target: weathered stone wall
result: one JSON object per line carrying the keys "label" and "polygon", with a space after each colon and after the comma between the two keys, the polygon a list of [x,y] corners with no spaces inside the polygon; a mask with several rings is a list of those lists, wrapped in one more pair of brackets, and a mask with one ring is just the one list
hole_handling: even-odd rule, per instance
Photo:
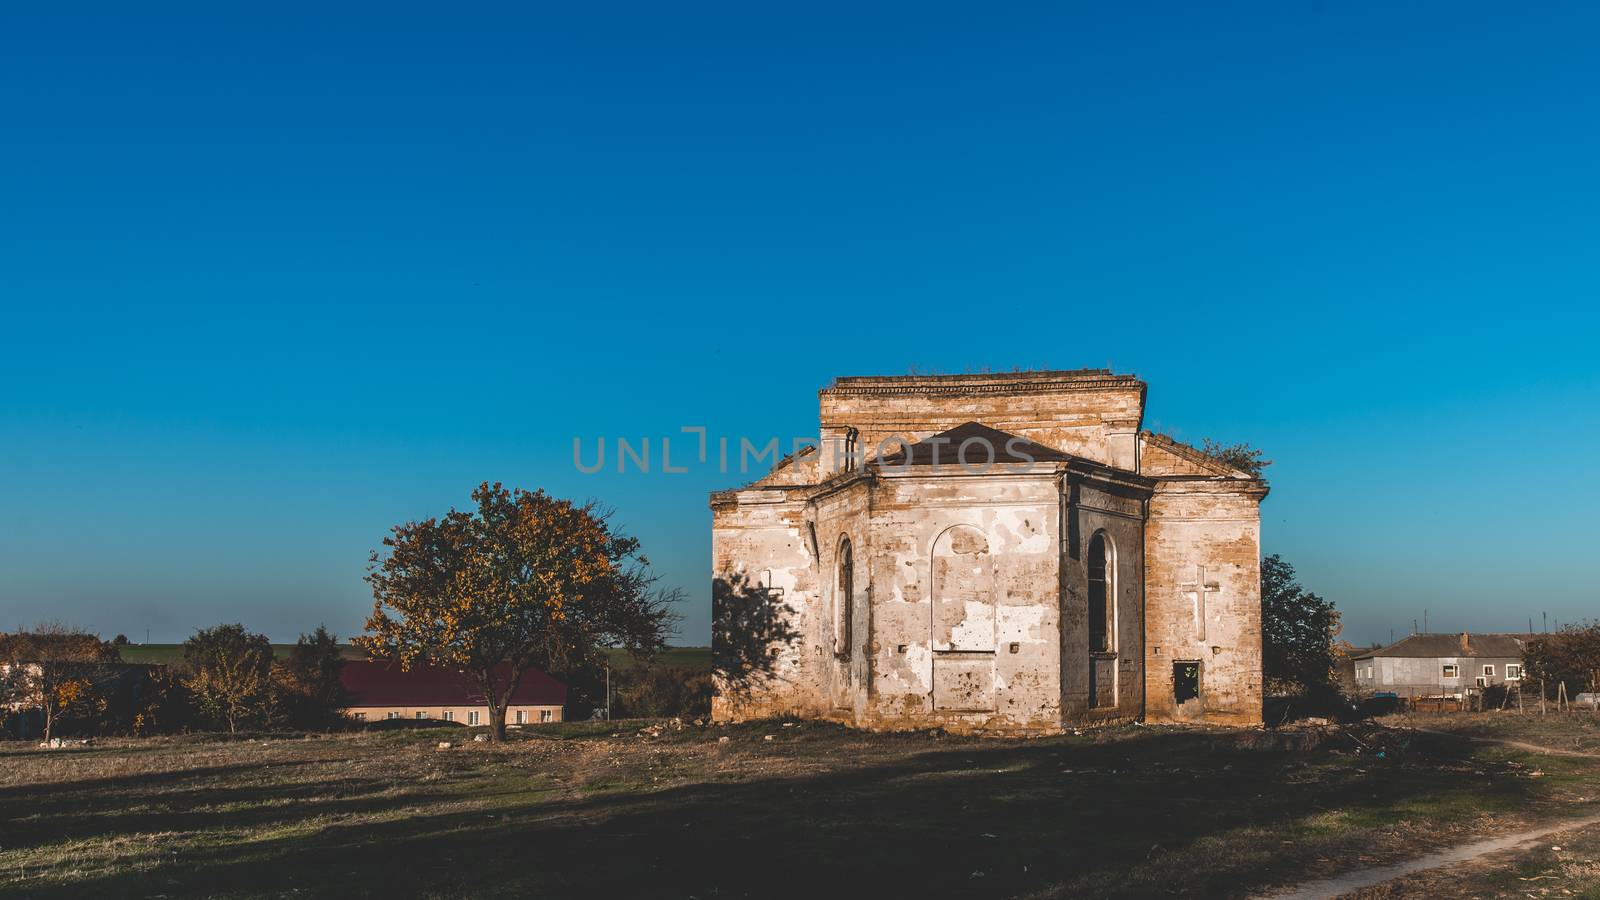
{"label": "weathered stone wall", "polygon": [[[1260,562],[1260,502],[1267,492],[1264,484],[1251,479],[1211,478],[1158,478],[1145,531],[1146,587],[1145,713],[1148,720],[1259,724],[1262,711]],[[1174,702],[1173,664],[1184,660],[1200,663],[1200,697],[1180,706]],[[1196,584],[1203,592],[1203,628],[1196,616]]]}
{"label": "weathered stone wall", "polygon": [[[1066,721],[1137,718],[1142,715],[1144,687],[1144,506],[1150,490],[1145,486],[1109,484],[1068,474],[1065,497],[1067,521],[1061,553],[1063,592],[1060,658],[1062,662],[1062,709]],[[1088,546],[1098,532],[1104,532],[1111,547],[1108,562],[1112,614],[1108,619],[1111,647],[1107,652],[1090,651],[1088,619]],[[1114,703],[1091,705],[1091,684],[1109,677],[1114,681]]]}
{"label": "weathered stone wall", "polygon": [[1096,369],[1076,372],[1039,372],[987,375],[842,378],[820,393],[822,453],[821,466],[824,473],[836,472],[843,451],[836,450],[849,427],[859,430],[859,445],[871,459],[880,443],[895,436],[915,442],[972,420],[1081,457],[1133,471],[1137,463],[1137,441],[1146,387],[1139,379]]}
{"label": "weathered stone wall", "polygon": [[825,693],[828,674],[818,661],[817,643],[823,624],[823,611],[803,493],[780,490],[725,491],[713,496],[712,558],[714,638],[713,652],[719,668],[736,673],[737,684],[718,674],[712,718],[723,721],[785,714],[822,715],[830,710]]}
{"label": "weathered stone wall", "polygon": [[[872,541],[867,516],[872,490],[872,479],[860,475],[814,497],[810,511],[818,537],[820,559],[818,624],[817,639],[811,653],[817,670],[824,675],[823,691],[828,699],[828,717],[854,723],[864,710],[867,678],[871,588],[868,571]],[[847,603],[842,591],[842,550],[846,541],[850,541],[852,599]],[[847,610],[850,618],[849,628],[844,627]]]}
{"label": "weathered stone wall", "polygon": [[1182,476],[1211,476],[1244,477],[1246,474],[1209,457],[1193,448],[1161,435],[1145,432],[1140,437],[1139,474],[1151,477]]}
{"label": "weathered stone wall", "polygon": [[938,725],[960,730],[1057,730],[1060,725],[1057,549],[1059,542],[1059,493],[1054,473],[1044,471],[1029,475],[884,474],[872,499],[871,521],[872,633],[870,639],[871,687],[862,724],[879,728],[923,728]]}

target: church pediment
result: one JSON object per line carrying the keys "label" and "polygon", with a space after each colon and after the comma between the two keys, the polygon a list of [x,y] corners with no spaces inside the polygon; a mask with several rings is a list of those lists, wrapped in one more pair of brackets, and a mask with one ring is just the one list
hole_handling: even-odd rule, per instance
{"label": "church pediment", "polygon": [[878,460],[876,465],[883,468],[928,467],[949,467],[953,472],[996,464],[1054,463],[1070,461],[1073,456],[1023,437],[973,421],[951,428],[888,454]]}

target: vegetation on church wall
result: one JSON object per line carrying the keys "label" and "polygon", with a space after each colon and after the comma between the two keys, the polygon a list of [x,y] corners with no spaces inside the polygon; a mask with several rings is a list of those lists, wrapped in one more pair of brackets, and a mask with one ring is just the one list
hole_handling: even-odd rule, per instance
{"label": "vegetation on church wall", "polygon": [[1272,465],[1272,461],[1264,459],[1264,451],[1253,447],[1247,443],[1224,444],[1208,437],[1203,439],[1200,451],[1206,455],[1224,464],[1245,472],[1253,477],[1260,477],[1266,467]]}

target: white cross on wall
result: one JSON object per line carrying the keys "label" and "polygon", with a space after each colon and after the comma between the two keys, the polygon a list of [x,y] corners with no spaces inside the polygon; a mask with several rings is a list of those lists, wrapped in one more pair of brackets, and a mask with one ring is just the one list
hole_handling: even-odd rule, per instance
{"label": "white cross on wall", "polygon": [[1196,566],[1196,578],[1194,582],[1180,584],[1180,588],[1194,597],[1193,606],[1195,620],[1196,640],[1206,640],[1206,594],[1220,592],[1220,585],[1215,581],[1206,581],[1206,570],[1204,566]]}

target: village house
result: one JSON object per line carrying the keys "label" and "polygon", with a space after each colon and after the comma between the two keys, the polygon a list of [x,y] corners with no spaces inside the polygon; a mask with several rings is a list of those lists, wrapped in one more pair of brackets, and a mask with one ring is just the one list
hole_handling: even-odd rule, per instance
{"label": "village house", "polygon": [[949,376],[847,377],[820,391],[820,439],[747,487],[712,494],[713,595],[718,672],[713,716],[722,721],[773,715],[807,716],[884,729],[941,726],[965,731],[1045,732],[1074,723],[1124,719],[1250,724],[1262,721],[1260,505],[1269,488],[1257,475],[1142,428],[1146,383],[1105,369]]}
{"label": "village house", "polygon": [[1356,690],[1366,693],[1392,693],[1400,697],[1461,699],[1466,692],[1502,684],[1518,684],[1523,677],[1523,657],[1528,635],[1497,634],[1414,634],[1386,647],[1371,650],[1353,655]]}
{"label": "village house", "polygon": [[[446,721],[472,726],[490,725],[489,710],[482,693],[471,679],[453,670],[419,663],[404,671],[398,664],[386,661],[346,661],[340,668],[340,680],[349,702],[342,713],[356,721],[369,722],[399,719]],[[567,685],[538,669],[524,671],[506,709],[507,726],[545,724],[562,721],[567,694]]]}

